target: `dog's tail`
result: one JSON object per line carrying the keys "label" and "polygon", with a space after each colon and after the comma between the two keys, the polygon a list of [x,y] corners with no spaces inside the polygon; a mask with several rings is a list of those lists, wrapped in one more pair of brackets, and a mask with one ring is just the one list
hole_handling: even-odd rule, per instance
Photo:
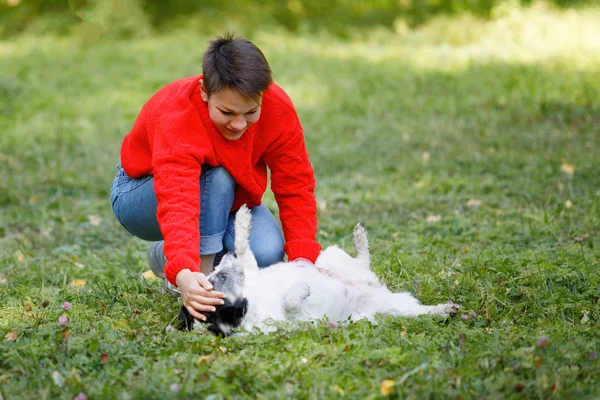
{"label": "dog's tail", "polygon": [[250,211],[245,204],[237,211],[235,219],[235,235],[234,248],[236,256],[242,257],[249,248],[249,237],[252,224],[252,217]]}
{"label": "dog's tail", "polygon": [[242,207],[237,211],[235,221],[235,231],[234,250],[236,255],[242,262],[245,275],[248,276],[258,272],[258,266],[252,250],[250,248],[250,242],[249,238],[252,224],[252,217],[251,212],[246,205],[242,205]]}
{"label": "dog's tail", "polygon": [[354,244],[357,254],[356,258],[360,260],[365,262],[367,266],[370,266],[370,258],[369,245],[367,233],[360,223],[355,226],[353,234]]}

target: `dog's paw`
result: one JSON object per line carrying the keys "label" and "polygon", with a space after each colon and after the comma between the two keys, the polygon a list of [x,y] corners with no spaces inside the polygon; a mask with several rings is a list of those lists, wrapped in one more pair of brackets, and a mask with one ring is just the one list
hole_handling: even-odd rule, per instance
{"label": "dog's paw", "polygon": [[449,318],[453,317],[457,315],[460,307],[459,305],[449,301],[448,303],[442,304],[437,305],[432,307],[430,313],[435,315],[439,315],[445,318]]}

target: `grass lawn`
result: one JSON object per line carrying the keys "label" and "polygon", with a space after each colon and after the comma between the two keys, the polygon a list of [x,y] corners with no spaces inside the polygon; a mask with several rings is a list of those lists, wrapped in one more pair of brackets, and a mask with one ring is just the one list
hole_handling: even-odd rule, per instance
{"label": "grass lawn", "polygon": [[[374,271],[394,290],[409,290],[427,304],[452,300],[463,307],[457,319],[380,317],[378,325],[363,321],[330,329],[326,320],[269,335],[258,334],[225,338],[170,330],[181,303],[162,293],[160,282],[145,280],[147,243],[129,236],[113,217],[108,198],[120,144],[145,100],[166,82],[199,73],[201,56],[208,38],[182,32],[127,41],[86,41],[79,37],[19,37],[0,43],[0,398],[73,398],[82,392],[91,399],[210,398],[377,398],[385,394],[398,398],[597,398],[600,394],[600,162],[600,12],[509,11],[486,23],[468,19],[436,20],[420,30],[403,34],[376,33],[347,43],[322,36],[301,38],[280,32],[256,33],[250,38],[266,52],[277,81],[293,97],[302,121],[318,184],[320,243],[351,249],[351,228],[359,220],[370,232]],[[272,195],[266,195],[265,204],[276,211]]]}

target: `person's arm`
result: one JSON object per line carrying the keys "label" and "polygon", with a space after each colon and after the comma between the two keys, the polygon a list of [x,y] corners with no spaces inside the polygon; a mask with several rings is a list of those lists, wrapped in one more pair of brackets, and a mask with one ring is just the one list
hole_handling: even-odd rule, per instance
{"label": "person's arm", "polygon": [[290,261],[301,258],[307,259],[314,263],[320,252],[322,246],[316,241],[317,223],[317,207],[314,193],[315,187],[314,173],[308,157],[301,125],[293,110],[291,129],[283,134],[271,144],[263,156],[271,172],[271,188],[274,193],[279,209],[280,218],[286,243],[284,249]]}
{"label": "person's arm", "polygon": [[[164,254],[167,260],[165,267],[166,278],[181,289],[184,305],[193,317],[204,320],[205,316],[198,311],[208,312],[216,310],[214,306],[223,304],[224,294],[213,290],[205,275],[200,272],[200,236],[199,229],[200,201],[200,182],[201,168],[204,158],[200,146],[184,134],[187,130],[181,128],[181,133],[168,132],[168,128],[160,131],[164,134],[155,137],[153,158],[154,188],[157,199],[157,216],[164,241]],[[178,125],[169,123],[169,127]]]}

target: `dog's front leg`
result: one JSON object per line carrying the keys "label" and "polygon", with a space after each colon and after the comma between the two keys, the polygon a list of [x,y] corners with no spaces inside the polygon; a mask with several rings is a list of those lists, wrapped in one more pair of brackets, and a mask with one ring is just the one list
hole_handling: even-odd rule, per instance
{"label": "dog's front leg", "polygon": [[299,283],[291,288],[286,294],[283,299],[283,308],[286,315],[290,316],[297,313],[303,301],[310,296],[311,292],[310,287],[307,283]]}

